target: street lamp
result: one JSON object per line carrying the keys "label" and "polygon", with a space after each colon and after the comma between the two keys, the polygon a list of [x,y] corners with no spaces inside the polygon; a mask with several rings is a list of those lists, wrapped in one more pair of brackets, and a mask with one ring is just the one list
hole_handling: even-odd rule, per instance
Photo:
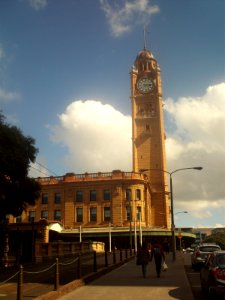
{"label": "street lamp", "polygon": [[180,211],[173,214],[177,215],[176,214],[184,213],[188,213],[188,211]]}
{"label": "street lamp", "polygon": [[110,253],[112,249],[111,248],[111,222],[109,222],[109,251]]}
{"label": "street lamp", "polygon": [[174,216],[173,201],[173,192],[172,175],[175,173],[180,171],[192,169],[193,170],[201,170],[204,168],[200,167],[189,167],[187,168],[180,168],[175,170],[171,172],[165,171],[167,170],[155,169],[142,169],[138,170],[141,172],[150,171],[160,171],[168,174],[170,178],[170,189],[171,207],[171,227],[172,241],[172,245],[173,261],[177,260],[176,259],[176,247],[175,230]]}
{"label": "street lamp", "polygon": [[129,229],[130,245],[130,252],[132,252],[132,213],[131,200],[129,195]]}

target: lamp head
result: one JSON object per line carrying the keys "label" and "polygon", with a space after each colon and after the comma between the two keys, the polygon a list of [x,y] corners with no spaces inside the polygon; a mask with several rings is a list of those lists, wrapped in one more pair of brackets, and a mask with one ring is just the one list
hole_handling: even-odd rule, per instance
{"label": "lamp head", "polygon": [[202,167],[193,167],[193,169],[198,170],[202,170],[204,168]]}
{"label": "lamp head", "polygon": [[148,169],[139,169],[139,172],[142,173],[150,170]]}

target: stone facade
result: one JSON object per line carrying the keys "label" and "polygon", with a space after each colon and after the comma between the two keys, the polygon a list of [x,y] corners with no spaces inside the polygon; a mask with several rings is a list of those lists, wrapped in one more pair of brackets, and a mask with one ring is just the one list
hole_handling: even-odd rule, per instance
{"label": "stone facade", "polygon": [[137,57],[130,73],[131,83],[132,124],[133,150],[133,170],[136,172],[144,172],[148,177],[151,187],[151,211],[152,223],[157,226],[164,224],[167,229],[170,225],[170,210],[168,192],[168,187],[166,169],[165,142],[165,136],[163,114],[163,105],[162,96],[161,75],[159,66],[151,51],[144,49],[138,53]]}
{"label": "stone facade", "polygon": [[152,226],[151,213],[151,203],[149,185],[146,175],[140,173],[128,172],[124,172],[117,170],[110,173],[74,174],[67,174],[61,177],[50,177],[36,179],[41,183],[42,189],[42,194],[35,207],[30,207],[27,212],[23,214],[22,222],[31,221],[38,221],[43,218],[50,220],[56,220],[61,221],[65,229],[71,228],[76,228],[80,226],[85,227],[108,227],[110,223],[114,226],[129,226],[130,221],[135,222],[136,221],[141,222],[142,226]]}
{"label": "stone facade", "polygon": [[55,221],[61,221],[65,229],[86,228],[97,228],[109,226],[129,227],[137,221],[144,227],[157,227],[170,229],[170,210],[166,169],[165,146],[165,139],[161,79],[160,70],[157,62],[150,51],[144,49],[138,54],[130,73],[131,87],[132,129],[132,144],[133,168],[132,172],[125,172],[118,170],[107,173],[77,174],[69,173],[60,177],[37,178],[42,187],[41,197],[37,202],[35,207],[31,207],[21,216],[20,221],[25,222],[37,221],[44,219]]}

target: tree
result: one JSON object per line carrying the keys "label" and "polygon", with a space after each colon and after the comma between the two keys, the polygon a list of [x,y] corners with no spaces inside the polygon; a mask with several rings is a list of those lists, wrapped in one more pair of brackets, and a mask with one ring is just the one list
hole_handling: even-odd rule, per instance
{"label": "tree", "polygon": [[38,151],[35,147],[35,142],[33,138],[24,136],[21,130],[15,126],[11,126],[5,122],[5,117],[0,110],[0,208],[0,221],[4,220],[8,214],[12,214],[14,217],[21,215],[23,210],[25,210],[28,205],[34,205],[36,200],[40,194],[40,184],[33,179],[28,177],[29,166],[30,162],[34,162]]}
{"label": "tree", "polygon": [[224,228],[216,230],[212,233],[212,234],[206,237],[203,242],[210,243],[215,243],[219,245],[224,251],[225,249],[225,235]]}

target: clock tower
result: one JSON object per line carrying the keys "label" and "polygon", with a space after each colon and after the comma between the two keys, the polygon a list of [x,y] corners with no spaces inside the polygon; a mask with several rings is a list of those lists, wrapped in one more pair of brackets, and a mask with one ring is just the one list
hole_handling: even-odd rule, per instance
{"label": "clock tower", "polygon": [[170,212],[168,192],[168,187],[166,170],[165,143],[165,137],[163,113],[162,91],[160,69],[156,60],[151,52],[145,48],[138,53],[130,74],[131,84],[132,125],[132,142],[133,172],[142,172],[148,176],[150,195],[150,206],[149,225],[170,228]]}

